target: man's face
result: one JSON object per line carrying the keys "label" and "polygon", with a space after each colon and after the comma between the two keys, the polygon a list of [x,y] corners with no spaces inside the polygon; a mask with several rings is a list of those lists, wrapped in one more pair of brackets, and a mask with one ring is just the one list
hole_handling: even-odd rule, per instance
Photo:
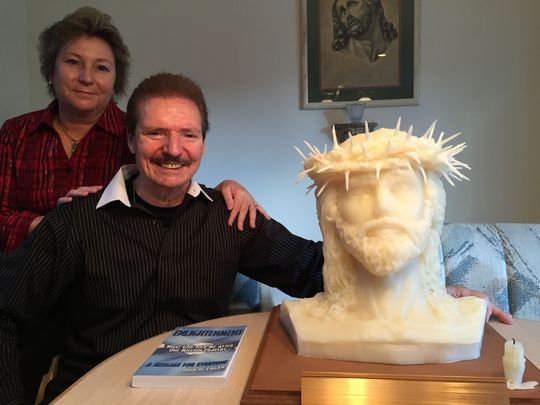
{"label": "man's face", "polygon": [[377,275],[386,275],[400,270],[421,253],[425,246],[431,223],[431,210],[426,210],[423,180],[419,173],[406,169],[381,170],[379,181],[374,173],[359,174],[351,177],[349,192],[340,187],[337,203],[338,212],[336,224],[340,237],[348,252],[365,266],[367,270]]}
{"label": "man's face", "polygon": [[204,150],[204,145],[201,127],[201,118],[199,110],[195,103],[188,99],[174,97],[170,98],[157,97],[141,101],[139,108],[139,119],[134,136],[128,135],[130,149],[136,156],[136,162],[140,172],[135,182],[135,187],[138,194],[150,204],[163,207],[177,205],[182,202],[191,182],[192,178],[199,167]]}
{"label": "man's face", "polygon": [[349,35],[354,38],[358,38],[364,34],[370,27],[373,19],[371,7],[368,0],[338,0],[338,8],[337,8],[339,17],[342,23],[346,28]]}

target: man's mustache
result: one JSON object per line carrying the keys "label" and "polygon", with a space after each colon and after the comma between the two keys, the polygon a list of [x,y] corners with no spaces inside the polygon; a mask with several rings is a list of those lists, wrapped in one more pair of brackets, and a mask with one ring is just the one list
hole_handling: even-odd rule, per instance
{"label": "man's mustache", "polygon": [[364,224],[363,229],[364,234],[366,235],[374,231],[385,229],[393,229],[398,230],[403,232],[407,232],[413,227],[415,223],[410,221],[405,220],[398,218],[392,218],[387,217],[383,218],[372,220]]}
{"label": "man's mustache", "polygon": [[161,165],[162,164],[167,164],[182,165],[186,166],[192,164],[192,160],[179,157],[170,156],[166,155],[163,155],[163,156],[151,158],[150,161],[153,163]]}

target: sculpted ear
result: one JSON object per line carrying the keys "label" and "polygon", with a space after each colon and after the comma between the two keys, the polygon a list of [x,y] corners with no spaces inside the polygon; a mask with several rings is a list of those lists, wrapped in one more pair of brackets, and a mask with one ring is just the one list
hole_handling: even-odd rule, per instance
{"label": "sculpted ear", "polygon": [[338,199],[337,196],[337,191],[335,186],[332,182],[317,199],[317,203],[319,214],[320,219],[334,223],[336,222],[336,219],[339,214],[337,204]]}
{"label": "sculpted ear", "polygon": [[337,206],[336,202],[332,202],[330,203],[329,203],[325,214],[327,214],[325,216],[329,221],[334,222],[336,221],[337,213]]}
{"label": "sculpted ear", "polygon": [[323,218],[327,221],[335,224],[338,213],[337,202],[335,199],[326,199],[323,201],[321,201],[321,218]]}

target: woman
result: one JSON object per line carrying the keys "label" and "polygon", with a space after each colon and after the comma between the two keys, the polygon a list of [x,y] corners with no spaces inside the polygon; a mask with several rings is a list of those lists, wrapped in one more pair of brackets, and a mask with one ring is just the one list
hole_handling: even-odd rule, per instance
{"label": "woman", "polygon": [[[123,112],[117,107],[114,98],[125,93],[129,68],[129,51],[109,16],[93,8],[83,7],[43,31],[39,38],[40,72],[47,82],[49,94],[55,99],[45,109],[29,113],[6,121],[0,130],[0,249],[9,254],[38,225],[45,213],[60,203],[70,202],[73,197],[84,196],[99,190],[110,181],[121,165],[133,162],[133,157],[127,147]],[[232,181],[225,181],[216,187],[223,193],[231,213],[228,221],[231,226],[237,218],[237,227],[242,230],[245,217],[249,211],[250,225],[254,226],[257,209],[266,216],[265,212],[242,186]]]}

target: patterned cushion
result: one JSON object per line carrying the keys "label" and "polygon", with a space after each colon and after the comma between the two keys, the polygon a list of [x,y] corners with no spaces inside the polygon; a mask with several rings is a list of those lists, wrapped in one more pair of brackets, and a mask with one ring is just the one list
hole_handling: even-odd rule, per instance
{"label": "patterned cushion", "polygon": [[446,285],[462,285],[485,293],[491,301],[505,311],[509,311],[507,276],[501,240],[496,226],[492,224],[445,224],[442,231],[441,238],[446,274]]}
{"label": "patterned cushion", "polygon": [[230,306],[229,307],[229,313],[234,314],[257,311],[259,309],[260,301],[260,284],[256,281],[242,274],[238,273],[234,282]]}
{"label": "patterned cushion", "polygon": [[497,230],[502,243],[506,260],[506,269],[508,280],[508,291],[510,303],[510,311],[517,318],[536,320],[540,320],[540,224],[513,224],[494,224]]}

